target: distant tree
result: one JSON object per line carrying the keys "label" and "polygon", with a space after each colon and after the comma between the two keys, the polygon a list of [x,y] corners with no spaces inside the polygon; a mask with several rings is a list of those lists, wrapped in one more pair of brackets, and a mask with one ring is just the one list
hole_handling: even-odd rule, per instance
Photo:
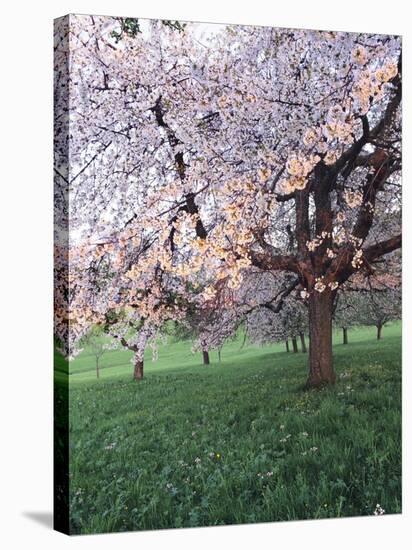
{"label": "distant tree", "polygon": [[209,323],[211,323],[211,319],[205,319],[205,316],[202,316],[200,311],[193,309],[187,312],[185,317],[183,320],[175,322],[171,331],[172,336],[177,340],[184,341],[193,341],[193,346],[192,350],[195,351],[200,350],[202,353],[203,365],[209,365],[210,363],[209,351],[210,347],[205,337],[204,332],[205,331],[204,327]]}
{"label": "distant tree", "polygon": [[306,354],[307,350],[305,339],[305,334],[308,329],[308,313],[307,308],[304,304],[297,300],[292,298],[290,298],[285,301],[285,306],[282,312],[283,320],[286,326],[286,329],[292,339],[293,348],[298,347],[295,343],[299,337],[301,344],[301,351]]}
{"label": "distant tree", "polygon": [[382,337],[382,328],[390,321],[400,319],[401,315],[401,293],[400,289],[390,289],[365,293],[361,293],[357,301],[357,305],[358,317],[361,324],[375,326],[377,330],[377,338],[379,341]]}
{"label": "distant tree", "polygon": [[100,376],[100,360],[106,351],[116,349],[116,343],[106,335],[101,326],[93,326],[87,334],[83,337],[82,342],[83,345],[88,347],[89,350],[94,357],[95,360],[96,376],[98,379]]}
{"label": "distant tree", "polygon": [[211,307],[205,307],[198,311],[196,316],[199,320],[196,328],[197,336],[193,349],[201,349],[203,356],[203,363],[207,366],[210,362],[209,351],[213,349],[217,350],[219,362],[221,361],[221,351],[225,342],[234,338],[242,321],[242,316],[237,312],[235,308],[224,310],[216,310]]}
{"label": "distant tree", "polygon": [[308,316],[306,306],[300,301],[290,295],[282,302],[282,306],[277,312],[266,306],[261,306],[250,313],[247,317],[247,329],[249,338],[252,342],[261,344],[277,342],[285,342],[286,346],[286,351],[290,352],[289,343],[290,339],[292,343],[292,348],[294,353],[298,353],[298,339],[300,339],[302,352],[306,353],[305,333],[308,327]]}
{"label": "distant tree", "polygon": [[133,352],[133,378],[138,381],[144,378],[144,357],[146,348],[150,341],[156,337],[157,331],[155,326],[140,319],[126,318],[126,322],[117,320],[114,325],[107,324],[107,329],[112,337],[118,340],[119,344],[128,350]]}
{"label": "distant tree", "polygon": [[343,344],[348,344],[348,329],[355,325],[359,324],[359,313],[357,307],[359,296],[359,292],[340,292],[337,298],[337,302],[333,317],[335,326],[342,329],[343,340]]}

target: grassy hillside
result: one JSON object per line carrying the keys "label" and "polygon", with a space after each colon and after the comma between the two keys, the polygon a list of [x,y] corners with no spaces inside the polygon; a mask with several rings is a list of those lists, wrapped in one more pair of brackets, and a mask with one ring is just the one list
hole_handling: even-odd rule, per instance
{"label": "grassy hillside", "polygon": [[[306,355],[286,353],[283,346],[241,347],[241,341],[230,342],[224,348],[220,365],[213,353],[210,367],[201,366],[200,354],[191,355],[189,343],[174,343],[160,349],[158,362],[151,364],[149,356],[144,380],[138,384],[131,379],[130,355],[122,351],[109,352],[103,357],[100,381],[96,381],[92,357],[85,352],[69,365],[70,395],[71,514],[73,533],[100,532],[373,514],[378,503],[390,514],[401,511],[401,361],[400,324],[384,328],[384,339],[377,343],[374,329],[360,329],[350,332],[350,345],[342,346],[338,333],[334,350],[338,381],[334,389],[305,392],[302,387],[306,377]],[[62,362],[58,368],[61,374],[66,367]]]}
{"label": "grassy hillside", "polygon": [[[200,365],[202,361],[201,353],[193,354],[191,350],[191,341],[175,342],[171,338],[167,344],[159,344],[158,361],[152,361],[152,352],[148,348],[145,358],[145,373],[149,376],[153,373],[159,373],[165,370],[178,369]],[[243,336],[239,335],[237,339],[228,342],[224,345],[221,358],[222,365],[231,364],[238,360],[253,359],[259,356],[284,352],[286,347],[283,343],[264,346],[247,345],[242,347]],[[94,358],[86,347],[83,352],[68,364],[59,355],[54,369],[59,373],[69,373],[70,384],[90,382],[96,379]],[[107,380],[113,378],[129,378],[134,370],[131,363],[132,353],[122,348],[117,350],[106,352],[100,360],[100,378]],[[376,327],[364,327],[360,329],[348,330],[350,344],[370,341],[372,345],[376,337]],[[400,323],[393,323],[383,328],[383,339],[391,338],[400,334]],[[345,350],[345,346],[340,345],[342,341],[341,331],[334,332],[335,353],[339,353],[339,349]],[[218,363],[218,355],[216,351],[211,351],[210,356],[213,364]]]}

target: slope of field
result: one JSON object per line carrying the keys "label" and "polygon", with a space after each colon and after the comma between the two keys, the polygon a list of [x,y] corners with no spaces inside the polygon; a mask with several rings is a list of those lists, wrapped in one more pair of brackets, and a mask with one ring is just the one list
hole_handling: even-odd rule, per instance
{"label": "slope of field", "polygon": [[[307,357],[303,354],[285,353],[284,346],[252,347],[237,340],[224,345],[221,364],[213,353],[211,366],[201,366],[200,356],[191,354],[189,343],[179,342],[160,347],[158,361],[151,364],[149,355],[144,380],[138,384],[131,379],[130,354],[122,351],[109,352],[104,356],[100,380],[96,380],[93,361],[87,350],[69,365],[70,397],[70,506],[72,533],[83,533],[361,515],[373,514],[378,503],[388,513],[399,513],[401,509],[401,351],[400,323],[385,328],[383,341],[376,341],[375,330],[363,328],[349,332],[351,343],[346,346],[339,343],[341,335],[337,333],[334,351],[338,380],[335,388],[318,391],[304,391]],[[62,361],[57,368],[59,377],[67,367]]]}
{"label": "slope of field", "polygon": [[[191,350],[191,341],[176,342],[170,339],[167,344],[159,344],[158,360],[153,361],[151,349],[146,350],[145,363],[145,372],[148,376],[152,373],[159,373],[165,370],[171,370],[200,365],[202,361],[201,353],[193,354]],[[95,360],[89,349],[85,348],[81,354],[68,364],[61,357],[57,356],[57,361],[55,365],[55,372],[62,374],[69,374],[70,384],[88,382],[96,380]],[[239,335],[236,339],[225,344],[222,351],[221,360],[222,365],[246,359],[252,359],[258,356],[283,352],[285,351],[285,345],[281,343],[265,346],[243,345],[243,336]],[[114,378],[130,378],[133,372],[132,359],[133,353],[122,348],[106,352],[100,360],[100,377],[106,380]],[[376,338],[376,327],[363,327],[348,331],[350,343],[369,342],[373,344]],[[393,323],[383,328],[383,342],[387,339],[400,334],[400,323]],[[342,341],[341,331],[334,331],[335,354],[339,349],[345,350],[345,346],[339,346]],[[210,356],[212,364],[218,364],[218,355],[216,351],[211,351]],[[309,342],[306,336],[307,347]]]}

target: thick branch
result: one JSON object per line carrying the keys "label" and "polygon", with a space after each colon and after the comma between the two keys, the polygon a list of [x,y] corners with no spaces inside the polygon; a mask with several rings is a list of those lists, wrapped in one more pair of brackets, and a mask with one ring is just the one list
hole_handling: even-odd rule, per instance
{"label": "thick branch", "polygon": [[[268,302],[261,304],[261,306],[266,308],[275,313],[279,313],[283,307],[285,298],[290,295],[290,294],[300,283],[299,279],[295,279],[289,286],[280,293],[272,300]],[[276,305],[272,303],[277,300]]]}
{"label": "thick branch", "polygon": [[[401,234],[367,247],[363,252],[363,265],[372,272],[370,264],[382,256],[392,252],[401,247],[402,238]],[[334,273],[334,278],[341,284],[345,282],[351,275],[358,270],[352,265],[351,261],[353,257],[353,251],[348,248],[345,248],[339,257],[338,267]]]}
{"label": "thick branch", "polygon": [[[163,128],[166,131],[168,140],[174,154],[176,169],[182,182],[183,182],[186,176],[186,166],[184,162],[183,155],[181,151],[176,152],[175,148],[180,145],[183,145],[183,142],[177,138],[176,134],[164,119],[164,114],[161,102],[161,96],[159,96],[154,107],[152,109],[159,127]],[[196,224],[196,235],[204,240],[207,236],[207,232],[199,215],[199,210],[195,200],[195,193],[186,193],[185,198],[186,204],[178,209],[178,211],[185,211],[191,214],[197,214],[198,218]],[[175,228],[172,227],[170,234],[171,251],[174,251],[174,239]],[[172,218],[172,223],[177,220],[177,215]]]}
{"label": "thick branch", "polygon": [[305,189],[302,191],[296,191],[295,196],[296,220],[296,225],[295,232],[298,249],[300,255],[306,258],[307,252],[306,242],[310,240],[309,204],[309,191]]}
{"label": "thick branch", "polygon": [[363,194],[362,203],[353,231],[353,236],[363,241],[367,236],[373,223],[376,198],[379,191],[383,186],[389,173],[389,169],[387,155],[382,151],[383,155],[381,163],[377,169],[371,174],[367,176],[367,181],[363,188]]}
{"label": "thick branch", "polygon": [[300,274],[299,263],[296,257],[292,255],[277,255],[253,252],[251,254],[251,259],[252,265],[262,270],[267,271],[291,271],[295,273]]}
{"label": "thick branch", "polygon": [[394,237],[380,242],[370,246],[364,250],[364,254],[363,255],[366,261],[371,262],[382,256],[392,252],[397,249],[401,248],[402,242],[402,236],[403,235],[399,234]]}

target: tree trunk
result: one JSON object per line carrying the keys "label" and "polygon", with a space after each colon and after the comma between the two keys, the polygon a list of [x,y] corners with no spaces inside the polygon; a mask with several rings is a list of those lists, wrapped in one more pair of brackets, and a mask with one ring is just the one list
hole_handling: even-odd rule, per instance
{"label": "tree trunk", "polygon": [[96,374],[98,380],[99,378],[99,358],[96,358]]}
{"label": "tree trunk", "polygon": [[136,357],[135,359],[134,370],[134,378],[135,380],[139,380],[143,379],[144,369],[144,363],[141,359]]}
{"label": "tree trunk", "polygon": [[218,362],[221,363],[221,350],[219,347],[218,352]]}
{"label": "tree trunk", "polygon": [[289,343],[289,341],[287,340],[285,341],[286,347],[286,351],[289,352],[290,352]]}
{"label": "tree trunk", "polygon": [[343,327],[343,344],[348,344],[347,328],[345,327]]}
{"label": "tree trunk", "polygon": [[308,351],[306,345],[305,337],[305,333],[303,332],[299,332],[300,339],[300,343],[302,348],[302,353],[306,353]]}
{"label": "tree trunk", "polygon": [[332,315],[333,297],[332,293],[328,289],[321,293],[313,291],[309,299],[309,336],[310,340],[309,349],[309,373],[307,383],[307,387],[317,387],[335,383],[336,377],[333,367],[332,354]]}
{"label": "tree trunk", "polygon": [[382,324],[378,324],[377,327],[377,338],[379,341],[382,337],[382,330],[383,326]]}
{"label": "tree trunk", "polygon": [[293,351],[294,353],[298,353],[298,346],[296,337],[292,337],[292,343]]}
{"label": "tree trunk", "polygon": [[302,332],[299,333],[301,342],[301,349],[302,353],[306,353],[307,351],[306,343],[305,340],[305,336],[303,332]]}
{"label": "tree trunk", "polygon": [[208,365],[210,364],[210,360],[208,351],[203,350],[203,363],[204,365]]}

